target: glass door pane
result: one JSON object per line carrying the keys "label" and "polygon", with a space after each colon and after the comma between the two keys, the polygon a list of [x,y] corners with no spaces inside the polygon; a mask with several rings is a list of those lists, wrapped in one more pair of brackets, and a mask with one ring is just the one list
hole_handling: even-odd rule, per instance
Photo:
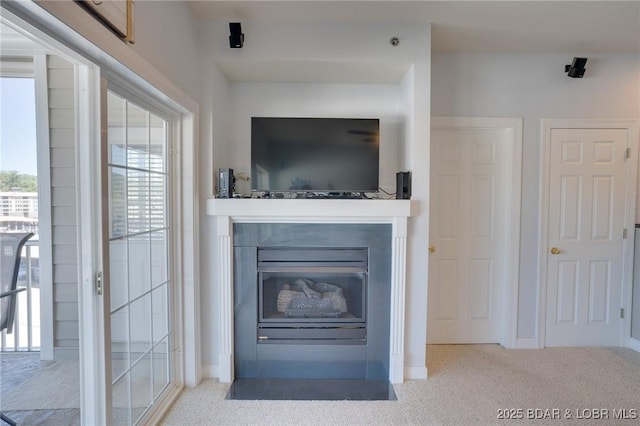
{"label": "glass door pane", "polygon": [[110,90],[107,97],[108,145],[108,161],[107,168],[109,204],[109,270],[110,322],[112,417],[114,424],[137,424],[170,383],[171,369],[168,352],[172,336],[170,318],[170,287],[168,237],[170,233],[167,217],[168,189],[168,140],[167,121]]}

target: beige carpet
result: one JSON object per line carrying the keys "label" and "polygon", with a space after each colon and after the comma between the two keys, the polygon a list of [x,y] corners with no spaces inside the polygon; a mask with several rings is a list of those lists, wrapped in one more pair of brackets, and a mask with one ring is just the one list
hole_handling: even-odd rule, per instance
{"label": "beige carpet", "polygon": [[[238,401],[224,400],[229,386],[214,380],[206,380],[196,388],[186,389],[165,418],[164,425],[418,425],[443,424],[447,425],[526,424],[544,425],[583,424],[612,424],[633,425],[640,424],[640,354],[629,349],[611,348],[549,348],[537,350],[507,350],[497,345],[439,345],[427,347],[428,381],[410,381],[394,387],[399,401]],[[502,420],[498,418],[499,411],[507,409],[517,416],[522,413],[523,420]],[[558,415],[559,419],[527,419],[537,414]],[[584,418],[605,414],[609,418],[588,420]],[[637,419],[615,420],[615,415],[623,415]]]}

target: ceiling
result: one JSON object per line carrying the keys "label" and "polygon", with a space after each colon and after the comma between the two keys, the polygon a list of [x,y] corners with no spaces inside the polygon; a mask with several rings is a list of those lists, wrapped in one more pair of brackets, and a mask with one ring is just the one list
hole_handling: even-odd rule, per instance
{"label": "ceiling", "polygon": [[288,21],[305,22],[320,22],[325,21],[367,23],[386,22],[411,23],[430,22],[432,26],[432,47],[434,51],[451,52],[492,52],[571,53],[579,54],[596,53],[640,53],[640,1],[584,1],[578,0],[556,1],[480,1],[367,1],[363,0],[349,1],[318,0],[314,1],[242,1],[197,0],[189,2],[194,18],[201,20],[222,20],[235,21],[252,20],[280,22]]}

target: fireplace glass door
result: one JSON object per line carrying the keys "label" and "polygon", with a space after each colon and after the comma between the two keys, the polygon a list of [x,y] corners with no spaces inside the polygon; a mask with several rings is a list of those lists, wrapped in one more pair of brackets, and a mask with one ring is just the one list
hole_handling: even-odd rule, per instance
{"label": "fireplace glass door", "polygon": [[333,249],[329,248],[295,249],[267,248],[259,250],[258,279],[258,338],[261,343],[273,343],[294,339],[300,343],[333,340],[354,340],[363,343],[366,339],[367,249]]}

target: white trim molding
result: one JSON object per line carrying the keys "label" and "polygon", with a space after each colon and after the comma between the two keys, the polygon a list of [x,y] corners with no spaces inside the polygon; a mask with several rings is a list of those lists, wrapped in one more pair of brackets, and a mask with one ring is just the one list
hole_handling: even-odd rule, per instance
{"label": "white trim molding", "polygon": [[405,380],[426,380],[428,377],[428,371],[426,366],[424,367],[405,367],[404,372],[404,376]]}
{"label": "white trim molding", "polygon": [[38,161],[38,195],[39,211],[40,277],[41,299],[40,304],[41,326],[41,360],[54,360],[54,322],[53,257],[52,201],[51,177],[49,111],[47,60],[46,55],[37,54],[33,58],[33,68],[35,88],[36,106],[37,153]]}
{"label": "white trim molding", "polygon": [[515,348],[518,349],[537,349],[541,348],[538,343],[538,339],[534,338],[517,338]]}
{"label": "white trim molding", "polygon": [[204,364],[202,367],[202,375],[203,379],[206,379],[219,378],[219,366],[216,364]]}
{"label": "white trim molding", "polygon": [[[234,378],[233,245],[233,223],[392,223],[392,254],[391,277],[389,380],[393,383],[403,383],[406,374],[404,355],[406,266],[407,218],[418,213],[418,202],[407,200],[345,200],[251,199],[207,199],[207,214],[216,217],[217,222],[218,266],[218,277],[220,285],[219,327],[220,335],[218,372],[220,381],[226,383],[232,382]],[[426,378],[426,368],[418,368],[419,371],[410,370],[411,378]],[[330,212],[323,215],[317,212]]]}

